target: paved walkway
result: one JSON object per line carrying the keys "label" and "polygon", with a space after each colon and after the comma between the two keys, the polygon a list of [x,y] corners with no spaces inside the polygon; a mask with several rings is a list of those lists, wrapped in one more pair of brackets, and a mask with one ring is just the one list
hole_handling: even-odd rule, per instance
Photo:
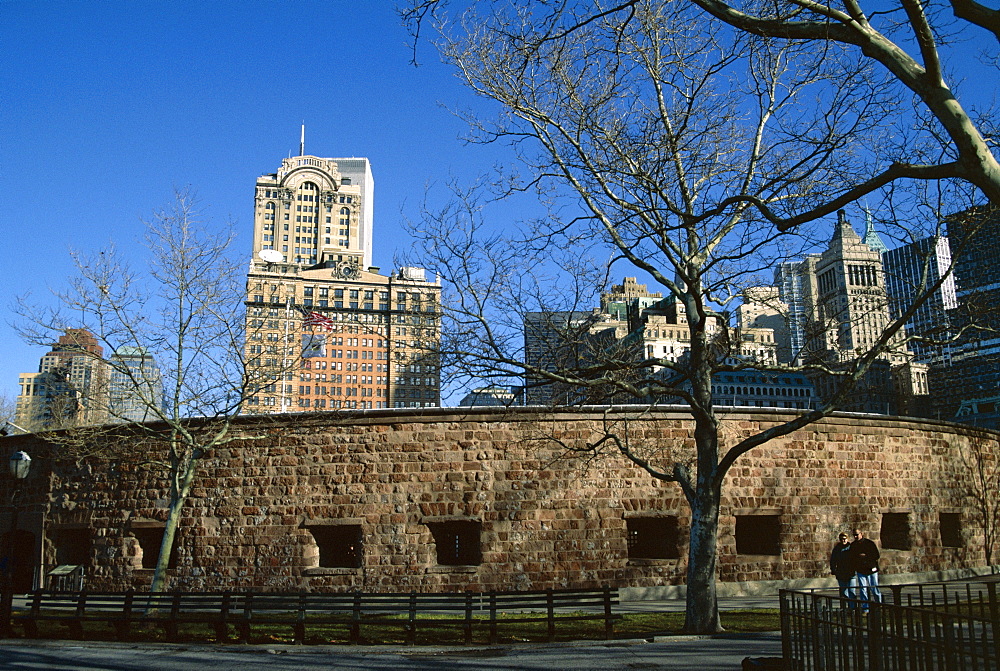
{"label": "paved walkway", "polygon": [[577,671],[633,671],[637,669],[681,669],[703,671],[738,671],[744,657],[778,657],[781,653],[780,635],[775,633],[706,637],[664,637],[652,642],[643,641],[446,648],[419,647],[415,648],[345,646],[244,646],[95,643],[71,641],[0,641],[0,670],[55,669],[64,671],[245,671],[258,668],[279,671],[331,669],[348,671],[413,669],[418,671],[487,670],[555,671],[561,669]]}

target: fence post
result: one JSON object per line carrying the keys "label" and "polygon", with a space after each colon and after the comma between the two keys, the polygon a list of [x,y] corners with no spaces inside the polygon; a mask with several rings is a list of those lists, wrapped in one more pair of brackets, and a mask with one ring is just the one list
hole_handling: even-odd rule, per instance
{"label": "fence post", "polygon": [[869,666],[869,671],[880,671],[884,668],[883,659],[884,650],[882,605],[880,601],[873,599],[868,602],[869,608],[867,627],[868,632]]}
{"label": "fence post", "polygon": [[465,597],[465,645],[471,645],[472,641],[473,615],[472,613],[473,605],[473,592],[466,592]]}
{"label": "fence post", "polygon": [[805,630],[804,635],[809,639],[807,645],[811,648],[813,661],[813,668],[822,671],[826,671],[826,661],[825,657],[827,646],[823,644],[824,625],[821,612],[820,601],[815,593],[810,593],[810,606],[811,626]]}
{"label": "fence post", "polygon": [[407,634],[407,645],[415,645],[416,633],[416,621],[417,599],[416,592],[411,591],[409,598],[408,629]]}
{"label": "fence post", "polygon": [[495,591],[491,591],[489,594],[489,644],[496,644],[497,640],[497,595]]}
{"label": "fence post", "polygon": [[554,601],[553,589],[546,590],[547,608],[548,643],[554,641],[555,635]]}
{"label": "fence post", "polygon": [[611,602],[611,591],[610,587],[605,587],[603,591],[605,628],[605,640],[609,640],[612,638],[613,630],[613,618]]}
{"label": "fence post", "polygon": [[360,638],[361,602],[362,596],[360,592],[355,592],[352,611],[352,620],[349,638],[351,643],[359,644]]}
{"label": "fence post", "polygon": [[900,669],[906,669],[906,650],[909,645],[909,641],[904,646],[903,641],[906,641],[906,634],[903,622],[904,617],[902,588],[896,584],[889,588],[892,593],[892,631],[889,638],[892,646],[892,654],[895,660],[895,668]]}
{"label": "fence post", "polygon": [[227,589],[223,594],[222,602],[219,615],[219,620],[215,623],[216,641],[221,644],[229,641],[229,632],[228,628],[231,605],[232,593]]}
{"label": "fence post", "polygon": [[12,635],[13,590],[10,581],[4,579],[4,583],[0,589],[0,638],[10,638]]}
{"label": "fence post", "polygon": [[789,601],[790,597],[788,592],[782,588],[779,592],[780,621],[781,633],[782,656],[787,665],[792,666],[791,619],[791,607]]}
{"label": "fence post", "polygon": [[[243,609],[243,615],[239,627],[239,636],[238,640],[240,644],[248,644],[251,634],[251,620],[252,620],[254,592],[248,592],[244,594]],[[296,631],[293,638],[297,640],[298,632]]]}
{"label": "fence post", "polygon": [[944,645],[944,668],[948,671],[956,671],[958,668],[956,657],[957,649],[955,638],[954,626],[951,615],[948,611],[946,606],[942,614],[943,622],[942,626],[945,644]]}
{"label": "fence post", "polygon": [[[988,597],[988,605],[990,613],[990,618],[992,630],[992,640],[995,646],[1000,639],[1000,604],[998,604],[997,591],[995,582],[986,582]],[[993,661],[999,661],[1000,654],[999,652]]]}
{"label": "fence post", "polygon": [[134,596],[135,593],[132,587],[126,593],[121,621],[117,623],[116,630],[117,637],[119,641],[127,641],[128,639],[131,625]]}

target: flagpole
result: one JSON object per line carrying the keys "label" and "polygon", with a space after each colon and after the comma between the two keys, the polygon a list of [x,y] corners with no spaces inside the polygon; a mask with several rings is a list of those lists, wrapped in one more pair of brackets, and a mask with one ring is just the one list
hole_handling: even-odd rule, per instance
{"label": "flagpole", "polygon": [[288,356],[289,334],[289,327],[291,319],[291,297],[286,294],[286,311],[284,323],[284,336],[283,341],[280,345],[282,357],[282,364],[280,376],[281,378],[278,382],[281,389],[280,399],[282,412],[285,412],[286,404],[286,387],[284,378],[289,366],[290,360]]}

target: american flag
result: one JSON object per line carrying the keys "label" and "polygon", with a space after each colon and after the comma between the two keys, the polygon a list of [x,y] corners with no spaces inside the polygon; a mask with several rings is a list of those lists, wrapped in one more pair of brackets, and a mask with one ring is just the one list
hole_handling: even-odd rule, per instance
{"label": "american flag", "polygon": [[334,320],[327,316],[317,312],[299,308],[303,316],[303,326],[310,326],[319,327],[328,330],[333,330],[335,326]]}

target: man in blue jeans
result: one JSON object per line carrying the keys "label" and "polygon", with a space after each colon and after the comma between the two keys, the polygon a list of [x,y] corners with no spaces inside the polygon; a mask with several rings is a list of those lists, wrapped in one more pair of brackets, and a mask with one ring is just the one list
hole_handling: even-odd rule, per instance
{"label": "man in blue jeans", "polygon": [[859,529],[853,529],[853,535],[854,539],[850,547],[850,554],[852,563],[856,572],[857,596],[860,600],[863,611],[867,614],[870,601],[882,602],[882,599],[878,584],[878,563],[880,556],[878,548],[874,541],[867,539]]}

